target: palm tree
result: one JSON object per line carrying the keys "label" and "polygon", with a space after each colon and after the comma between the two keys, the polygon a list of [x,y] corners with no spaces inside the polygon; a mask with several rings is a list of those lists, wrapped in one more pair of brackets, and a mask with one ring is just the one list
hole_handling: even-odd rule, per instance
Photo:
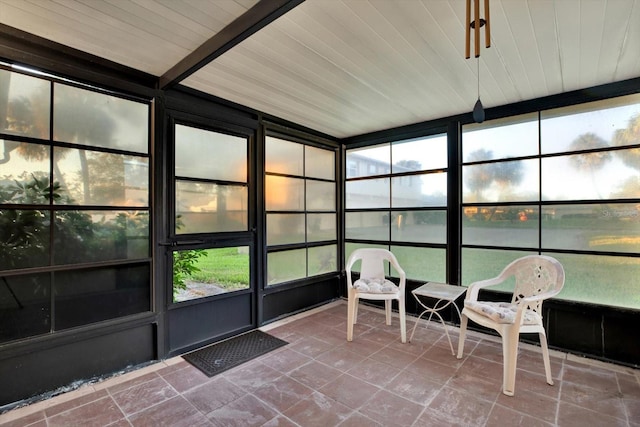
{"label": "palm tree", "polygon": [[[599,198],[602,198],[598,190],[597,183],[595,179],[595,173],[604,167],[607,162],[611,160],[611,154],[607,151],[594,152],[576,155],[570,157],[570,164],[578,171],[589,173],[594,187],[598,193]],[[569,148],[574,151],[597,149],[609,147],[609,144],[604,139],[592,132],[588,132],[578,136],[571,144]]]}
{"label": "palm tree", "polygon": [[[629,120],[628,126],[624,129],[618,129],[614,134],[612,141],[612,146],[623,146],[636,145],[640,144],[640,114],[637,114]],[[621,150],[616,152],[625,165],[640,171],[640,148],[635,148],[628,150]]]}

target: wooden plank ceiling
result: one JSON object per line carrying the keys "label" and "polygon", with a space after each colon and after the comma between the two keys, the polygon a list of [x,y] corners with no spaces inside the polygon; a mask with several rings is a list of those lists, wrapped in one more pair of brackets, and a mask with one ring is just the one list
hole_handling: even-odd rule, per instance
{"label": "wooden plank ceiling", "polygon": [[640,77],[640,0],[491,0],[491,49],[481,48],[481,58],[464,60],[465,0],[449,0],[247,0],[0,0],[0,23],[156,76],[162,86],[179,83],[334,136],[343,138],[471,111],[478,95],[478,69],[480,74],[479,94],[486,108],[627,79]]}

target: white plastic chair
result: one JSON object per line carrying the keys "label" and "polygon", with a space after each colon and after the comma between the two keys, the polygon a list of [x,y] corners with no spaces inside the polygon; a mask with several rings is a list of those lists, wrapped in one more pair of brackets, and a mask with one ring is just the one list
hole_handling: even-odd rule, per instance
{"label": "white plastic chair", "polygon": [[[348,300],[347,341],[353,341],[353,325],[357,323],[358,299],[379,300],[385,300],[386,325],[391,325],[391,312],[393,299],[398,301],[402,343],[406,343],[405,285],[406,279],[406,274],[399,264],[395,256],[389,250],[374,248],[355,249],[346,264],[346,269],[348,292]],[[398,285],[385,278],[385,262],[389,262],[401,276]],[[360,276],[356,281],[352,283],[352,266],[361,259]]]}
{"label": "white plastic chair", "polygon": [[[509,264],[497,277],[473,283],[468,287],[461,318],[460,332],[457,359],[462,358],[464,344],[468,319],[498,332],[502,338],[503,354],[503,394],[513,397],[515,389],[515,378],[518,353],[519,333],[539,333],[547,383],[553,386],[546,335],[542,320],[542,300],[558,295],[564,285],[565,275],[563,267],[555,258],[541,255],[531,255],[517,259]],[[515,287],[511,303],[478,301],[478,290],[504,282],[511,277],[515,277]]]}

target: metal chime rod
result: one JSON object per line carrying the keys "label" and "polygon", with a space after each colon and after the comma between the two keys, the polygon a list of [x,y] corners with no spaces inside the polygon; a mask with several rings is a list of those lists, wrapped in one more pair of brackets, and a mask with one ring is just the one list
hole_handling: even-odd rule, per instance
{"label": "metal chime rod", "polygon": [[[490,48],[490,35],[489,0],[484,0],[484,19],[480,19],[480,0],[466,0],[466,20],[467,24],[465,30],[465,58],[469,60],[470,54],[470,40],[471,36],[470,32],[470,28],[474,28],[474,52],[477,59],[480,55],[480,27],[484,25],[485,27],[485,47]],[[471,1],[474,1],[474,17],[471,21]]]}
{"label": "metal chime rod", "polygon": [[475,54],[475,56],[477,59],[480,55],[480,19],[479,15],[480,13],[479,0],[474,0],[474,15],[475,19],[474,32]]}

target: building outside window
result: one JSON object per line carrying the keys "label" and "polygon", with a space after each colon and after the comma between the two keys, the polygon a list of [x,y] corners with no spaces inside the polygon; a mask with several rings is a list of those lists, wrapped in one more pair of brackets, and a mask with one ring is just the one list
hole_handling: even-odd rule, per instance
{"label": "building outside window", "polygon": [[[433,136],[399,141],[360,148],[348,149],[346,155],[346,164],[358,164],[358,169],[348,168],[345,186],[345,254],[346,258],[358,247],[380,247],[392,250],[410,279],[421,280],[446,281],[447,191],[447,137],[443,134]],[[370,170],[384,171],[384,174],[371,174]]]}

